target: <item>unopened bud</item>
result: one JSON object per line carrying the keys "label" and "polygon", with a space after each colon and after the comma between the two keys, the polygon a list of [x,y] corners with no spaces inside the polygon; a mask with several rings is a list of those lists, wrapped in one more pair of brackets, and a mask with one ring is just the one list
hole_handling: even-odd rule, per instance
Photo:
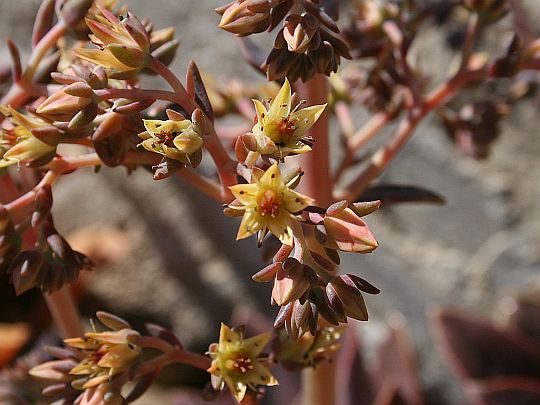
{"label": "unopened bud", "polygon": [[94,120],[97,115],[98,111],[98,107],[96,103],[91,103],[84,108],[75,115],[70,121],[68,125],[68,129],[72,130],[81,128],[89,124]]}
{"label": "unopened bud", "polygon": [[326,231],[327,239],[326,247],[349,252],[366,253],[372,252],[378,245],[374,236],[365,222],[361,219],[348,207],[340,211],[332,209],[332,213],[327,213],[324,218],[323,223]]}
{"label": "unopened bud", "polygon": [[360,217],[366,216],[374,212],[379,209],[381,205],[381,200],[377,200],[375,201],[363,202],[359,202],[351,204],[351,208],[355,214],[359,216]]}
{"label": "unopened bud", "polygon": [[296,261],[296,263],[286,260],[277,272],[272,293],[272,298],[278,305],[282,306],[299,298],[309,289],[310,281],[305,270],[305,266]]}
{"label": "unopened bud", "polygon": [[[59,121],[68,122],[79,112],[93,102],[92,98],[88,97],[83,97],[73,96],[61,90],[59,90],[46,99],[36,110],[37,113],[53,121]],[[75,83],[70,86],[77,86],[77,84]]]}
{"label": "unopened bud", "polygon": [[70,27],[74,27],[80,23],[83,20],[93,3],[93,0],[59,0],[56,4],[56,11],[59,19],[61,19],[66,26]]}
{"label": "unopened bud", "polygon": [[50,184],[46,184],[38,189],[36,193],[35,201],[34,206],[34,211],[32,215],[31,221],[32,227],[36,227],[40,224],[49,216],[51,208],[52,208],[53,200],[52,192]]}
{"label": "unopened bud", "polygon": [[42,283],[47,274],[48,266],[41,252],[34,250],[29,251],[23,251],[17,255],[9,267],[8,271],[11,275],[11,281],[14,286],[16,295],[20,295],[25,292],[35,287],[41,286]]}
{"label": "unopened bud", "polygon": [[348,283],[340,276],[335,278],[326,286],[327,295],[334,308],[334,307],[342,306],[345,313],[348,317],[362,321],[368,320],[368,312],[362,295],[356,286],[352,282]]}
{"label": "unopened bud", "polygon": [[281,265],[280,261],[276,263],[273,263],[267,266],[252,276],[252,279],[257,282],[267,282],[275,279],[276,275]]}
{"label": "unopened bud", "polygon": [[237,0],[223,8],[218,9],[215,11],[222,15],[219,27],[234,34],[241,36],[265,31],[270,25],[271,21],[269,8],[262,11],[257,11],[258,7],[254,9],[249,7],[251,2],[250,0]]}
{"label": "unopened bud", "polygon": [[172,62],[176,54],[178,48],[180,44],[180,41],[175,39],[168,42],[162,45],[156,49],[152,52],[152,56],[160,61],[167,66]]}
{"label": "unopened bud", "polygon": [[308,48],[319,27],[319,21],[315,16],[309,13],[306,13],[302,15],[292,14],[287,17],[284,24],[283,36],[287,43],[288,49],[289,51],[301,54],[305,52]]}

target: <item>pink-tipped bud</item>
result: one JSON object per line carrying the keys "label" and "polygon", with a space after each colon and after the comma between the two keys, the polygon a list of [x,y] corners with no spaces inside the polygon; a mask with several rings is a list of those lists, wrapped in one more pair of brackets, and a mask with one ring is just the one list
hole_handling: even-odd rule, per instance
{"label": "pink-tipped bud", "polygon": [[360,219],[350,208],[346,208],[337,212],[327,213],[324,217],[323,223],[326,231],[327,242],[325,246],[336,249],[348,252],[367,253],[372,252],[378,245],[377,241],[366,223]]}

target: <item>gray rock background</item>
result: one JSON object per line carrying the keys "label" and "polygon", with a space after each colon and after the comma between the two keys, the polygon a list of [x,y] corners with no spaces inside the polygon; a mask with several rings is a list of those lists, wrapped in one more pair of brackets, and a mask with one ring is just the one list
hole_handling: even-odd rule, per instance
{"label": "gray rock background", "polygon": [[[500,317],[499,303],[507,297],[539,284],[540,247],[540,153],[538,104],[526,103],[519,106],[505,123],[502,136],[488,161],[479,163],[463,157],[449,145],[440,127],[431,119],[427,120],[384,176],[385,181],[422,185],[443,194],[447,200],[446,206],[402,206],[389,208],[369,217],[368,221],[380,242],[380,248],[368,256],[342,255],[344,271],[358,273],[381,288],[382,295],[367,298],[372,320],[358,326],[369,347],[384,334],[384,320],[395,311],[402,312],[408,321],[418,349],[425,385],[428,390],[439,389],[445,393],[448,403],[461,404],[464,400],[431,340],[426,314],[433,306],[448,305],[467,308],[496,318]],[[221,216],[220,207],[175,179],[155,183],[143,169],[128,177],[123,169],[101,171],[98,175],[85,171],[65,177],[55,188],[55,214],[59,229],[68,235],[88,226],[116,227],[126,234],[132,248],[122,261],[100,269],[86,280],[86,286],[91,298],[82,302],[88,314],[98,305],[140,322],[148,319],[171,326],[188,345],[200,350],[217,334],[220,321],[229,319],[232,309],[240,305],[257,309],[271,316],[276,310],[269,308],[270,286],[252,283],[249,276],[261,266],[253,241],[234,242],[237,221]],[[182,78],[188,61],[194,58],[201,68],[219,77],[229,75],[260,80],[242,61],[232,36],[215,28],[219,18],[211,11],[224,2],[213,0],[186,1],[166,0],[129,0],[128,4],[136,15],[149,17],[157,27],[175,26],[182,44],[173,68]],[[37,0],[1,0],[0,5],[0,43],[9,36],[26,51]],[[426,35],[418,50],[419,55],[438,77],[452,59],[442,45],[440,34],[434,31]],[[538,16],[540,8],[536,1],[528,1],[532,13]],[[359,111],[357,119],[360,124],[369,116]],[[153,77],[148,86],[164,85]],[[509,26],[502,24],[502,35]],[[0,57],[6,58],[3,48]]]}

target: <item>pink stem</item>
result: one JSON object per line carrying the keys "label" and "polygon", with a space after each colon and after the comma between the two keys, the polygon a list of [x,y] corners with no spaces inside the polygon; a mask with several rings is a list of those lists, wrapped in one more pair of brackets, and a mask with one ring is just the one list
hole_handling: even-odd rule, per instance
{"label": "pink stem", "polygon": [[[315,140],[312,151],[300,157],[300,164],[304,172],[300,185],[302,191],[316,200],[319,205],[326,206],[332,202],[332,182],[329,159],[330,155],[329,140],[329,119],[328,112],[325,111],[310,131]],[[330,363],[319,364],[316,369],[305,369],[302,374],[302,405],[335,405],[335,363]],[[295,87],[300,99],[305,99],[308,105],[325,104],[328,99],[329,88],[327,78],[322,75],[317,75],[305,83],[297,82]]]}
{"label": "pink stem", "polygon": [[170,101],[181,105],[184,104],[184,99],[177,94],[173,92],[158,90],[129,89],[107,88],[109,89],[104,89],[96,90],[95,93],[101,100],[106,100],[119,98],[123,98],[131,100],[150,99],[157,99]]}
{"label": "pink stem", "polygon": [[425,101],[422,106],[413,108],[408,115],[401,123],[398,128],[396,134],[389,144],[383,146],[376,151],[366,169],[344,190],[339,190],[335,192],[335,198],[339,200],[346,199],[351,201],[358,197],[368,186],[372,180],[379,176],[410,138],[419,122],[431,111],[447,102],[462,86],[471,81],[476,80],[485,75],[485,71],[482,69],[474,71],[462,71],[452,78],[435,89],[427,96]]}
{"label": "pink stem", "polygon": [[[326,110],[311,129],[310,134],[315,140],[312,151],[299,157],[301,166],[304,172],[300,186],[303,192],[314,198],[319,205],[326,206],[332,202],[332,181],[330,171],[329,155],[330,153],[328,134],[329,115]],[[311,80],[305,83],[299,81],[294,85],[299,98],[307,101],[308,105],[324,104],[327,102],[329,89],[327,78],[323,75],[317,74]]]}
{"label": "pink stem", "polygon": [[173,89],[177,95],[180,101],[177,102],[191,114],[197,107],[198,107],[194,100],[188,95],[186,90],[182,83],[170,69],[157,58],[151,57],[150,61],[149,68],[159,75],[164,78]]}
{"label": "pink stem", "polygon": [[74,337],[82,336],[82,330],[76,302],[75,302],[71,293],[71,289],[69,285],[65,285],[58,290],[53,292],[43,294],[44,297],[54,322],[58,329],[59,336],[64,339]]}
{"label": "pink stem", "polygon": [[355,133],[348,139],[344,157],[334,176],[334,182],[337,182],[341,177],[345,170],[353,164],[356,152],[362,148],[380,132],[392,119],[392,115],[386,112],[380,112],[376,114]]}

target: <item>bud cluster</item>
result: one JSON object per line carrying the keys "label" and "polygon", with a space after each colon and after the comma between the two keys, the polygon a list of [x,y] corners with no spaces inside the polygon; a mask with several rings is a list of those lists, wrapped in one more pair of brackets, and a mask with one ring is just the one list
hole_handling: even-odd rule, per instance
{"label": "bud cluster", "polygon": [[[147,390],[156,372],[154,367],[161,368],[160,362],[153,365],[144,357],[143,352],[146,347],[153,347],[165,352],[178,354],[184,350],[178,339],[171,331],[156,325],[147,325],[150,336],[142,336],[124,320],[107,312],[99,312],[95,315],[107,329],[98,332],[92,322],[93,332],[84,333],[84,337],[72,338],[64,340],[66,348],[48,348],[49,354],[56,359],[34,366],[28,373],[45,386],[42,393],[50,401],[65,401],[61,403],[94,404],[124,404],[132,402]],[[127,382],[130,388],[128,393],[121,393]]]}
{"label": "bud cluster", "polygon": [[274,323],[275,328],[283,328],[292,339],[300,338],[308,332],[314,336],[319,328],[319,317],[333,325],[347,322],[347,317],[364,321],[369,318],[362,293],[378,294],[379,290],[363,279],[351,274],[336,276],[335,270],[339,260],[338,250],[347,252],[368,253],[377,248],[377,243],[366,224],[360,217],[375,211],[380,205],[380,201],[353,204],[349,207],[346,201],[342,201],[331,206],[326,210],[311,206],[306,208],[304,223],[311,226],[312,236],[304,240],[300,237],[295,238],[293,246],[283,245],[274,256],[272,263],[254,275],[253,280],[261,282],[273,281],[272,301],[281,307]]}
{"label": "bud cluster", "polygon": [[35,249],[22,250],[12,259],[7,271],[10,276],[17,296],[33,288],[37,288],[48,292],[56,290],[66,284],[76,280],[80,271],[93,269],[94,265],[85,255],[72,249],[68,242],[58,233],[54,226],[50,212],[52,204],[52,195],[49,188],[41,188],[36,194],[35,209],[32,219],[32,226],[40,232],[40,238]]}
{"label": "bud cluster", "polygon": [[351,58],[347,46],[339,36],[339,30],[334,18],[328,14],[319,0],[304,0],[297,2],[285,0],[237,0],[216,10],[222,17],[219,27],[240,36],[245,36],[273,29],[283,20],[283,27],[277,33],[272,50],[261,67],[266,73],[269,80],[275,80],[287,77],[293,81],[299,80],[308,81],[313,75],[318,73],[328,75],[337,70],[342,57]]}

